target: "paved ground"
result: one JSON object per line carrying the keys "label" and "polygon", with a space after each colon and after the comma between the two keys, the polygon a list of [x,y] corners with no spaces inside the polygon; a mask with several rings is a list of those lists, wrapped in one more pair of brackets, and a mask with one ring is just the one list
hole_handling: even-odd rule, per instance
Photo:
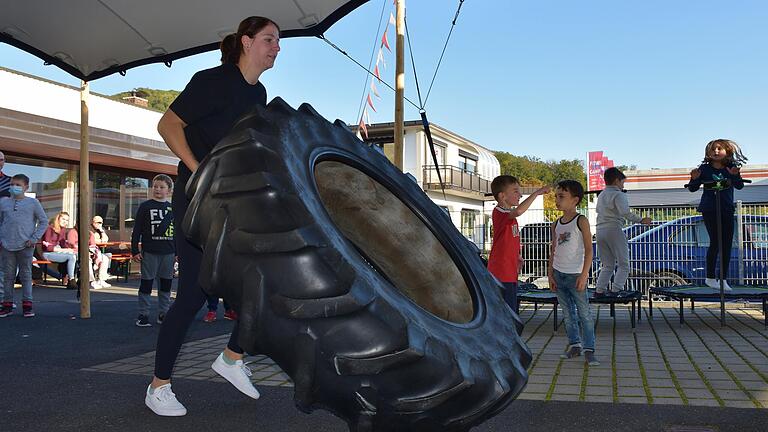
{"label": "paved ground", "polygon": [[[250,401],[210,372],[209,366],[226,340],[232,323],[224,321],[208,324],[197,321],[191,328],[176,369],[174,389],[191,413],[180,419],[165,419],[152,415],[143,405],[143,392],[150,376],[157,328],[135,328],[135,283],[125,288],[93,293],[93,319],[77,319],[79,309],[72,292],[59,289],[36,289],[38,317],[26,320],[17,315],[0,320],[0,336],[4,341],[0,356],[0,375],[4,380],[1,430],[121,430],[178,430],[345,431],[342,421],[320,410],[308,415],[293,408],[291,382],[266,356],[249,357],[262,397],[259,401]],[[672,305],[655,304],[654,320],[648,322],[647,311],[635,332],[631,331],[627,311],[619,307],[614,321],[603,307],[598,312],[598,353],[604,365],[586,369],[580,360],[561,361],[557,356],[565,344],[563,330],[553,334],[551,309],[524,308],[521,315],[527,326],[523,335],[534,353],[530,382],[520,399],[501,414],[475,429],[479,431],[553,431],[571,429],[633,431],[675,430],[673,426],[708,427],[700,430],[736,431],[741,432],[763,430],[768,418],[768,399],[768,336],[758,311],[738,304],[729,308],[728,328],[720,329],[716,311],[698,307],[693,313],[686,311],[687,324],[681,326]]]}

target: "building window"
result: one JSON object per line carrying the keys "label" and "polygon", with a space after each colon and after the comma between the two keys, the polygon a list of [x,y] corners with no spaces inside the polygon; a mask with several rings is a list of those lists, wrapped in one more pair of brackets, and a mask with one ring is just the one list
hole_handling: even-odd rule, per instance
{"label": "building window", "polygon": [[41,203],[49,219],[53,218],[58,212],[65,211],[73,215],[76,214],[75,198],[76,194],[76,184],[78,175],[76,166],[63,163],[44,161],[33,159],[6,155],[7,161],[2,170],[6,175],[11,176],[18,174],[26,174],[30,179],[28,193],[33,194]]}
{"label": "building window", "polygon": [[141,203],[146,202],[149,198],[149,180],[145,178],[131,177],[125,177],[124,182],[125,210],[126,208],[125,219],[125,229],[128,230],[133,228],[136,214]]}
{"label": "building window", "polygon": [[466,172],[475,173],[477,172],[477,166],[478,156],[475,155],[460,149],[459,151],[458,167]]}
{"label": "building window", "polygon": [[480,212],[476,210],[465,209],[461,209],[461,231],[464,236],[468,238],[473,239],[477,228],[477,218]]}
{"label": "building window", "polygon": [[119,174],[96,170],[93,170],[93,196],[92,203],[94,216],[101,216],[103,219],[103,227],[110,239],[116,238],[115,232],[120,230],[120,195],[121,177]]}
{"label": "building window", "polygon": [[[438,143],[434,143],[434,148],[437,161],[439,166],[446,165],[446,148]],[[425,166],[434,166],[434,161],[429,145],[430,144],[425,140]]]}

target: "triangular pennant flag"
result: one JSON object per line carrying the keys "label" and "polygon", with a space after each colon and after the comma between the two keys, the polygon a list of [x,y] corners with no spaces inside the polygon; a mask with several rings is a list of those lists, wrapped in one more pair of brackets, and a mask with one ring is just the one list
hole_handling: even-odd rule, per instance
{"label": "triangular pennant flag", "polygon": [[392,12],[390,12],[390,14],[389,23],[394,26],[396,23],[395,18]]}
{"label": "triangular pennant flag", "polygon": [[381,45],[384,46],[391,52],[391,49],[388,42],[387,36],[387,32],[386,31],[383,33]]}
{"label": "triangular pennant flag", "polygon": [[371,86],[370,84],[371,91],[376,97],[380,99],[381,98],[379,94],[375,85],[375,81],[373,80],[371,80]]}
{"label": "triangular pennant flag", "polygon": [[367,96],[367,102],[370,107],[375,111],[373,112],[377,112],[377,111],[373,105],[370,95],[369,93]]}
{"label": "triangular pennant flag", "polygon": [[386,68],[386,61],[385,61],[383,56],[383,52],[380,47],[378,53],[376,63],[377,65],[381,64],[383,66],[382,67]]}
{"label": "triangular pennant flag", "polygon": [[365,107],[363,111],[363,117],[366,124],[371,124],[370,116],[367,110],[367,107]]}
{"label": "triangular pennant flag", "polygon": [[378,65],[376,65],[373,72],[375,77],[380,81],[382,81],[380,75],[379,68],[378,70]]}
{"label": "triangular pennant flag", "polygon": [[358,125],[359,127],[358,132],[358,134],[361,130],[365,136],[366,140],[368,137],[367,128],[365,122],[364,123],[362,116]]}

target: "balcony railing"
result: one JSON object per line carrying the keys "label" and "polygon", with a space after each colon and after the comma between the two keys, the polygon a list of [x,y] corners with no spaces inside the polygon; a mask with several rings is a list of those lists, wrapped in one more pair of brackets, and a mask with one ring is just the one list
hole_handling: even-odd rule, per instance
{"label": "balcony railing", "polygon": [[[482,178],[476,173],[467,171],[455,166],[441,165],[437,167],[439,168],[445,188],[481,194],[491,193],[490,181]],[[441,186],[435,166],[424,166],[423,180],[425,189],[434,190],[440,190]]]}

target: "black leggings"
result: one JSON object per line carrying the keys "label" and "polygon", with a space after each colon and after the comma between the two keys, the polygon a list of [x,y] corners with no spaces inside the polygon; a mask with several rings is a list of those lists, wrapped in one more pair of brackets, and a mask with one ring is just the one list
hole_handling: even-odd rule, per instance
{"label": "black leggings", "polygon": [[[719,279],[719,267],[717,267],[718,246],[717,237],[717,215],[715,211],[701,213],[710,239],[710,244],[707,252],[706,265],[706,278]],[[734,231],[734,212],[721,209],[722,239],[722,258],[724,270],[723,279],[727,279],[732,247]]]}
{"label": "black leggings", "polygon": [[[182,223],[188,204],[185,194],[183,184],[177,184],[173,194],[174,229],[179,268],[179,279],[177,295],[164,320],[158,336],[155,361],[155,377],[164,380],[170,379],[176,359],[189,327],[197,313],[206,302],[208,297],[198,284],[198,279],[202,258],[202,252],[186,240],[182,228]],[[236,322],[227,346],[231,350],[237,353],[244,353],[237,343],[238,337],[238,323]]]}

